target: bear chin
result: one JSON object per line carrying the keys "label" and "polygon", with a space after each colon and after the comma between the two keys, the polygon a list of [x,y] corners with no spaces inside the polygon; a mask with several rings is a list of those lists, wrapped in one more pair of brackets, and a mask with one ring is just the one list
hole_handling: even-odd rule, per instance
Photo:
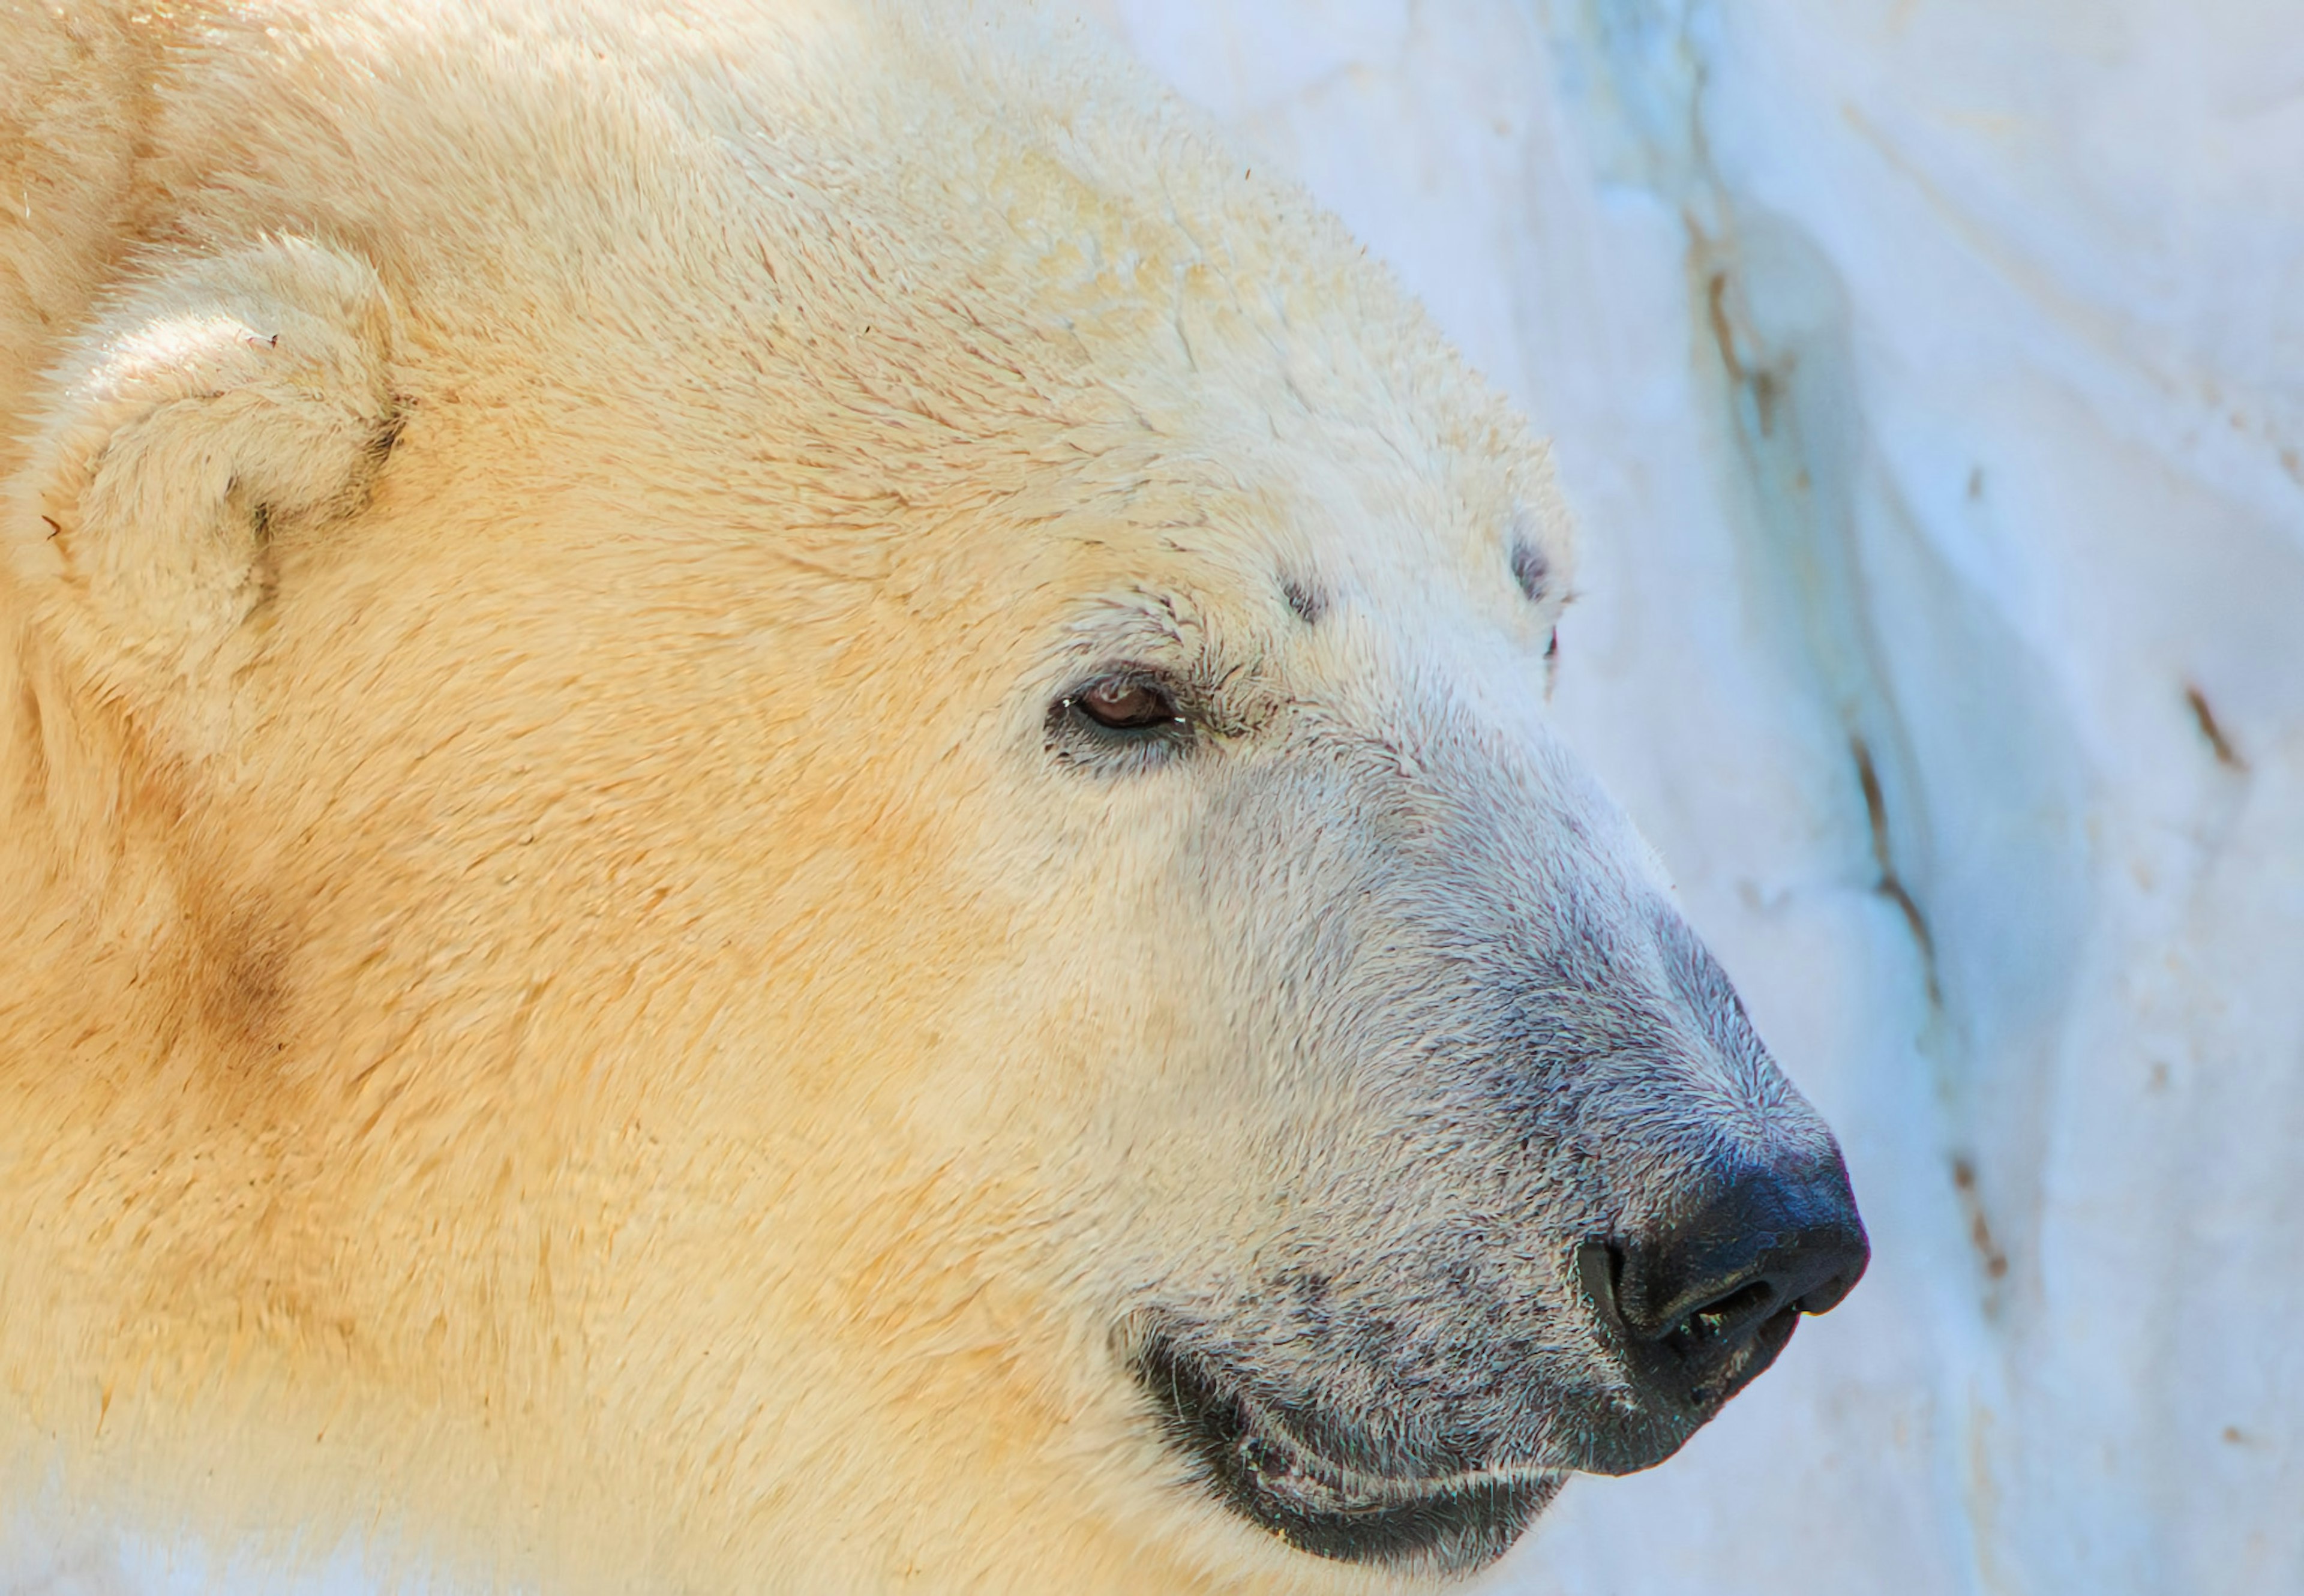
{"label": "bear chin", "polygon": [[[1249,1400],[1245,1375],[1232,1379],[1210,1363],[1155,1333],[1132,1360],[1136,1376],[1154,1403],[1169,1442],[1197,1463],[1201,1482],[1224,1506],[1299,1550],[1336,1560],[1447,1576],[1469,1575],[1501,1558],[1558,1493],[1566,1473],[1525,1467],[1427,1475],[1374,1473],[1331,1456],[1331,1451],[1372,1452],[1327,1415],[1299,1415]],[[1308,1430],[1333,1439],[1326,1450],[1305,1439]]]}

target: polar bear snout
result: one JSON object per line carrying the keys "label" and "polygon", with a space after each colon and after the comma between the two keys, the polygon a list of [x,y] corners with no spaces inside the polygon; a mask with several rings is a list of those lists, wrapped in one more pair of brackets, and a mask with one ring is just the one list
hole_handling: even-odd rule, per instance
{"label": "polar bear snout", "polygon": [[[1836,1150],[1785,1167],[1732,1167],[1680,1205],[1674,1217],[1626,1239],[1587,1243],[1577,1252],[1579,1278],[1646,1403],[1701,1423],[1767,1368],[1789,1341],[1801,1313],[1827,1313],[1847,1295],[1869,1263],[1868,1244],[1841,1157]],[[1587,1464],[1595,1473],[1630,1473],[1662,1460],[1654,1445],[1604,1445]]]}
{"label": "polar bear snout", "polygon": [[1853,1288],[1870,1258],[1848,1171],[1829,1127],[1775,1064],[1723,969],[1651,876],[1628,823],[1570,757],[1537,732],[1516,743],[1439,711],[1392,717],[1391,734],[1415,746],[1413,772],[1370,760],[1278,761],[1224,791],[1178,878],[1181,936],[1157,955],[1177,961],[1158,990],[1190,994],[1155,1011],[1165,1057],[1215,1059],[1201,1072],[1148,1075],[1174,1091],[1225,1083],[1227,1106],[1252,1124],[1223,1171],[1224,1221],[1200,1226],[1189,1249],[1163,1235],[1126,1313],[1118,1346],[1161,1439],[1202,1491],[1292,1547],[1324,1557],[1453,1576],[1501,1556],[1572,1473],[1624,1474],[1664,1462],[1778,1357],[1803,1314],[1829,1312]]}

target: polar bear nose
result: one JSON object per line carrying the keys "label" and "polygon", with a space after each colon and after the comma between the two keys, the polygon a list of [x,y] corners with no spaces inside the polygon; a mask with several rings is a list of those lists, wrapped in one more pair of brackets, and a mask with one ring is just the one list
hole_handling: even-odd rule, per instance
{"label": "polar bear nose", "polygon": [[1580,1272],[1603,1318],[1621,1337],[1634,1375],[1651,1395],[1705,1418],[1767,1367],[1789,1339],[1800,1313],[1827,1312],[1845,1297],[1868,1264],[1869,1248],[1843,1165],[1836,1151],[1827,1158],[1784,1168],[1744,1167],[1707,1182],[1695,1197],[1673,1205],[1673,1218],[1622,1241],[1587,1244],[1579,1253]]}

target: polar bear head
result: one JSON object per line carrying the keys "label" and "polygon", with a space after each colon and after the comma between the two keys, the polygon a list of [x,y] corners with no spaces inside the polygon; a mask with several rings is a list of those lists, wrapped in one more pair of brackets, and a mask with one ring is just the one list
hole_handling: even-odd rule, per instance
{"label": "polar bear head", "polygon": [[765,4],[675,21],[641,8],[372,4],[222,13],[156,56],[143,215],[26,395],[8,506],[13,839],[40,868],[9,874],[42,1050],[0,1046],[43,1155],[18,1166],[55,1254],[8,1303],[21,1388],[105,1390],[89,1456],[200,1458],[202,1478],[299,1519],[391,1512],[443,1543],[541,1546],[557,1580],[705,1588],[1356,1589],[1365,1566],[1459,1573],[1501,1553],[1572,1473],[1622,1473],[1664,1459],[1856,1281],[1866,1245],[1834,1139],[1775,1066],[1627,823],[1553,732],[1546,704],[1573,548],[1545,452],[1337,227],[1088,47],[1031,21]]}

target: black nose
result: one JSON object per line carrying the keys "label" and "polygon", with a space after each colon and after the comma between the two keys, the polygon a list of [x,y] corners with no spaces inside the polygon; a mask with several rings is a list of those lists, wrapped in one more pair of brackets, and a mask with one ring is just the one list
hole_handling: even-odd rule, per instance
{"label": "black nose", "polygon": [[1843,1165],[1837,1154],[1782,1170],[1744,1167],[1710,1180],[1673,1208],[1671,1218],[1628,1239],[1587,1244],[1579,1253],[1580,1270],[1603,1319],[1621,1336],[1631,1371],[1648,1394],[1705,1418],[1766,1369],[1790,1338],[1800,1312],[1827,1312],[1845,1297],[1866,1269],[1870,1252]]}

